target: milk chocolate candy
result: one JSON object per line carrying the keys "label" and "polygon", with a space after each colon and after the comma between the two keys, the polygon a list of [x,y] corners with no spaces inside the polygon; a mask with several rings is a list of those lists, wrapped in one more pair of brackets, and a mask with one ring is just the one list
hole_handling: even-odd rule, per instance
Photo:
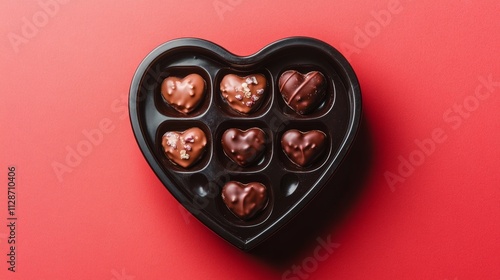
{"label": "milk chocolate candy", "polygon": [[259,107],[264,99],[266,92],[265,90],[266,86],[266,78],[261,74],[254,74],[243,77],[233,74],[227,74],[222,80],[220,86],[221,95],[228,105],[235,111],[239,113],[246,114],[253,112]]}
{"label": "milk chocolate candy", "polygon": [[203,154],[207,141],[205,134],[200,128],[194,127],[181,132],[173,131],[169,131],[164,134],[162,138],[162,144],[166,156],[174,163],[184,168],[188,168],[198,161]]}
{"label": "milk chocolate candy", "polygon": [[204,78],[197,74],[190,74],[182,79],[175,77],[168,77],[164,79],[161,85],[161,93],[164,100],[177,111],[187,115],[199,106],[203,99],[206,91]]}

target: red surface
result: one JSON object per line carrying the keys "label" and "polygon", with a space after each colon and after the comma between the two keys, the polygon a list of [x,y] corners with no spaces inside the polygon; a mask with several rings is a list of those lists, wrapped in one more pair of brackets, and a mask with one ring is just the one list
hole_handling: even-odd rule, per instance
{"label": "red surface", "polygon": [[[500,279],[500,149],[499,114],[500,100],[500,5],[498,1],[288,1],[284,4],[261,0],[175,1],[125,2],[67,1],[40,0],[36,1],[3,1],[0,5],[1,90],[0,115],[1,138],[0,153],[0,262],[0,279],[400,279]],[[349,59],[357,73],[362,87],[365,122],[359,139],[337,182],[347,189],[334,198],[324,195],[274,239],[252,254],[240,252],[186,214],[151,171],[135,142],[127,116],[127,95],[132,75],[144,56],[161,43],[179,37],[191,36],[211,40],[240,55],[247,55],[278,39],[293,35],[306,35],[323,40],[340,49]],[[7,167],[16,166],[16,273],[8,271]],[[87,152],[80,160],[65,157],[77,148]],[[58,162],[67,166],[58,177],[54,169]],[[94,144],[88,146],[85,134],[94,136]],[[331,242],[328,251],[320,245]]]}

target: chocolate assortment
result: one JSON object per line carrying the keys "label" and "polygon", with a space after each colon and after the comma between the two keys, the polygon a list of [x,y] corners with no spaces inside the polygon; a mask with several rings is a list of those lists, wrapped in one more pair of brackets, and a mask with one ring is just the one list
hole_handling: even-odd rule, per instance
{"label": "chocolate assortment", "polygon": [[192,38],[180,39],[165,43],[148,55],[138,68],[131,85],[129,105],[132,127],[140,148],[156,175],[177,200],[199,220],[229,242],[244,250],[249,250],[268,237],[293,217],[324,187],[329,187],[328,182],[353,141],[359,122],[361,111],[361,99],[358,81],[347,61],[335,49],[323,42],[311,38],[295,37],[275,42],[250,57],[237,56],[210,42]]}

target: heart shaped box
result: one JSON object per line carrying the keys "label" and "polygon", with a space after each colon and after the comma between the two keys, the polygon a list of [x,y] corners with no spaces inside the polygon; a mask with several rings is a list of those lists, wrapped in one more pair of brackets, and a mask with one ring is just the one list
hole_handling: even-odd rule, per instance
{"label": "heart shaped box", "polygon": [[[211,42],[193,38],[176,39],[163,44],[155,49],[141,62],[132,80],[129,99],[130,120],[136,140],[145,158],[162,183],[183,206],[210,229],[240,249],[249,250],[270,236],[296,215],[324,187],[329,187],[328,182],[346,154],[355,137],[361,118],[361,94],[358,80],[348,61],[333,47],[316,39],[304,37],[291,37],[274,42],[252,55],[244,57],[238,56]],[[302,73],[319,70],[326,78],[326,97],[315,111],[307,115],[300,115],[287,106],[279,91],[278,84],[280,75],[287,70],[296,70]],[[243,76],[262,73],[267,79],[265,99],[257,110],[247,115],[238,114],[227,105],[221,95],[220,84],[223,77],[228,74]],[[221,144],[222,133],[229,128],[247,129],[258,126],[268,137],[268,144],[262,160],[255,165],[245,168],[236,165],[224,154]],[[245,221],[233,215],[221,199],[221,190],[225,183],[235,180],[244,183],[259,182],[267,186],[268,196],[267,206],[251,220]],[[166,158],[161,143],[163,134],[169,131],[183,131],[191,127],[199,127],[205,132],[208,141],[205,153],[197,163],[187,169],[177,166]],[[206,96],[199,106],[188,115],[180,113],[163,101],[160,90],[162,81],[169,76],[184,77],[193,73],[201,75],[206,83]],[[280,139],[284,132],[290,129],[305,131],[316,129],[327,133],[327,150],[312,166],[300,167],[292,163],[281,149]]]}

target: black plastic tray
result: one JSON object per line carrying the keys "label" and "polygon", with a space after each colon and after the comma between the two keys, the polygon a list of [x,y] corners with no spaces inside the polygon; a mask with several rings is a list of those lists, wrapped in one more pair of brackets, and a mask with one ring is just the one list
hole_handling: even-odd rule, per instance
{"label": "black plastic tray", "polygon": [[[353,70],[347,61],[336,49],[319,40],[303,37],[291,37],[272,43],[253,55],[245,57],[237,56],[211,42],[193,38],[176,39],[163,44],[151,52],[140,64],[133,78],[130,90],[129,105],[131,123],[138,144],[147,161],[160,180],[178,201],[197,218],[216,233],[239,248],[249,250],[268,237],[291,219],[324,187],[346,154],[355,136],[361,118],[361,95],[358,81]],[[324,74],[327,81],[327,95],[322,105],[313,113],[302,116],[290,109],[282,98],[278,88],[278,80],[282,72],[292,69],[304,73],[315,70]],[[257,111],[246,116],[234,112],[224,103],[219,88],[221,79],[230,72],[241,76],[260,73],[267,77],[267,97]],[[268,136],[270,141],[263,159],[259,164],[244,169],[234,164],[225,156],[220,143],[222,134],[227,128],[243,128],[260,127]],[[244,183],[254,181],[262,182],[268,187],[269,199],[267,207],[256,217],[248,221],[240,220],[227,209],[221,198],[221,188],[228,180],[236,180]],[[194,126],[201,128],[207,136],[208,141],[206,153],[201,160],[189,169],[180,168],[168,160],[162,149],[161,138],[166,131],[181,131]],[[292,128],[305,131],[319,129],[327,134],[329,143],[327,152],[311,167],[301,168],[291,163],[281,149],[280,140],[284,131]],[[163,101],[160,91],[161,82],[168,76],[182,77],[195,72],[206,80],[207,94],[202,104],[189,115],[180,114]]]}

